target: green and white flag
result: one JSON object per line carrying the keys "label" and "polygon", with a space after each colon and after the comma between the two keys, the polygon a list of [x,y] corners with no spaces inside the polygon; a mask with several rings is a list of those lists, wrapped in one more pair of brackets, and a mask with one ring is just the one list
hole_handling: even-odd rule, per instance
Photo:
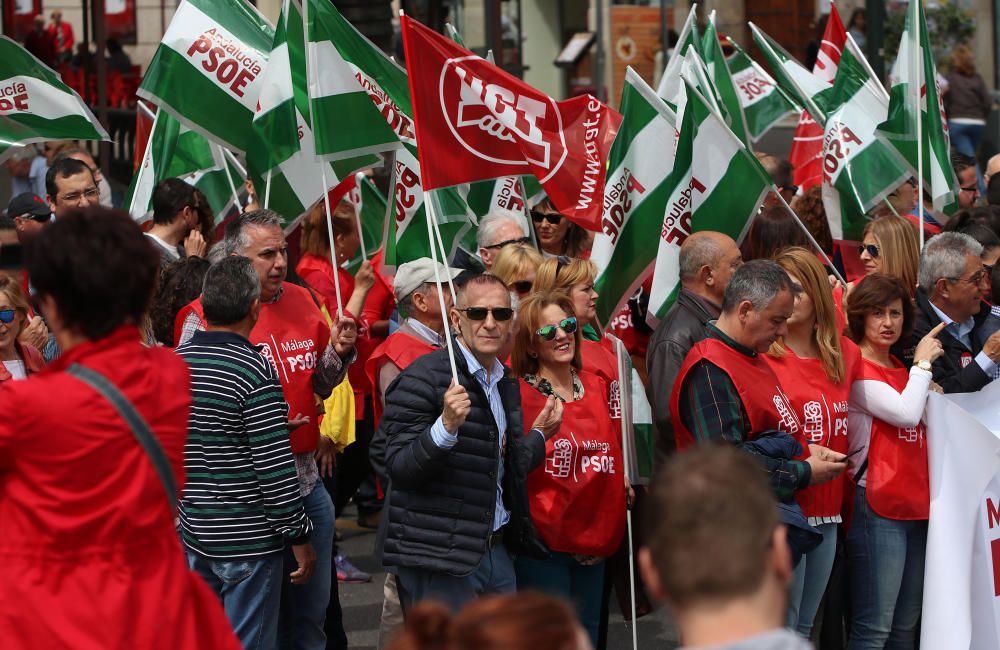
{"label": "green and white flag", "polygon": [[652,319],[662,319],[675,300],[680,289],[679,254],[681,245],[688,236],[697,231],[718,231],[740,241],[756,213],[759,205],[772,186],[770,178],[757,160],[710,107],[703,96],[688,82],[684,114],[681,119],[673,170],[666,182],[668,186],[667,206],[659,233],[659,240],[648,313]]}
{"label": "green and white flag", "polygon": [[897,60],[898,79],[891,88],[887,119],[878,128],[878,134],[905,159],[913,174],[917,175],[918,162],[917,141],[922,134],[922,175],[925,186],[933,199],[934,209],[940,211],[956,200],[957,180],[950,162],[950,143],[940,94],[937,84],[933,50],[929,43],[926,23],[921,0],[911,0],[907,12]]}
{"label": "green and white flag", "polygon": [[706,29],[702,39],[702,54],[709,76],[719,100],[721,114],[731,129],[747,147],[751,146],[751,140],[747,127],[739,92],[732,78],[721,47],[715,25],[715,10],[710,15]]}
{"label": "green and white flag", "polygon": [[[363,249],[369,260],[380,247],[384,230],[388,207],[386,198],[366,175],[358,172],[355,176],[355,184],[345,197],[353,206],[361,224],[361,230],[362,240],[364,244]],[[362,247],[359,247],[357,255],[346,263],[345,268],[353,275],[362,264]]]}
{"label": "green and white flag", "polygon": [[617,390],[612,390],[612,401],[611,405],[612,417],[619,417],[623,425],[623,458],[625,466],[625,474],[632,485],[648,485],[652,475],[655,450],[655,429],[652,422],[652,411],[641,378],[632,363],[630,355],[621,340],[610,334],[605,334],[614,346],[618,360],[618,372],[620,380]]}
{"label": "green and white flag", "polygon": [[79,96],[61,81],[60,77],[16,42],[5,36],[0,36],[0,161],[4,160],[22,145],[57,139],[108,140],[108,134]]}
{"label": "green and white flag", "polygon": [[[360,169],[381,164],[379,156],[369,155],[323,163],[317,158],[310,118],[310,107],[306,77],[306,54],[302,12],[298,0],[285,0],[276,30],[269,63],[265,72],[253,125],[261,145],[248,152],[248,167],[259,197],[264,204],[285,218],[286,228],[294,225],[298,217],[323,196],[323,192],[339,184],[342,180]],[[326,188],[322,184],[321,164],[326,164]]]}
{"label": "green and white flag", "polygon": [[683,95],[684,87],[681,77],[681,67],[684,56],[690,47],[700,54],[700,45],[696,21],[697,17],[697,4],[693,2],[672,54],[668,61],[657,89],[657,95],[666,102],[672,109],[676,109],[678,98]]}
{"label": "green and white flag", "polygon": [[797,104],[803,107],[820,124],[824,123],[827,115],[827,110],[822,106],[823,102],[820,96],[831,87],[829,83],[817,76],[800,63],[779,44],[750,21],[749,25],[754,39],[768,63],[780,88]]}
{"label": "green and white flag", "polygon": [[399,68],[348,22],[328,0],[306,0],[306,49],[310,106],[317,155],[332,159],[339,159],[400,149],[402,142],[415,141],[410,120],[404,119],[392,97],[407,92],[406,88],[385,88],[401,78],[405,86],[406,78]]}
{"label": "green and white flag", "polygon": [[849,34],[833,85],[828,87],[822,99],[825,106],[831,109],[824,123],[823,200],[833,239],[860,240],[864,227],[869,220],[866,214],[912,175],[900,153],[880,139],[876,131],[888,115],[888,96],[880,81],[871,71],[862,53]]}
{"label": "green and white flag", "polygon": [[250,4],[241,0],[182,0],[147,70],[137,94],[168,111],[182,123],[231,150],[246,152],[253,150],[256,136],[252,123],[274,36],[274,29]]}
{"label": "green and white flag", "polygon": [[595,288],[599,295],[597,306],[597,320],[605,326],[650,274],[656,258],[656,249],[650,244],[659,237],[672,187],[669,182],[674,166],[674,155],[676,136],[676,116],[630,66],[626,71],[620,108],[623,120],[610,152],[603,209],[602,230],[595,237],[591,257],[598,269]]}
{"label": "green and white flag", "polygon": [[773,78],[758,64],[733,40],[728,39],[735,52],[727,62],[732,79],[738,91],[750,137],[755,143],[779,121],[789,114],[797,114],[801,111],[775,82]]}
{"label": "green and white flag", "polygon": [[203,170],[181,177],[181,179],[194,186],[204,194],[215,216],[216,225],[221,223],[239,198],[239,194],[234,198],[233,191],[234,187],[239,193],[245,181],[245,175],[231,161],[227,160],[224,168]]}

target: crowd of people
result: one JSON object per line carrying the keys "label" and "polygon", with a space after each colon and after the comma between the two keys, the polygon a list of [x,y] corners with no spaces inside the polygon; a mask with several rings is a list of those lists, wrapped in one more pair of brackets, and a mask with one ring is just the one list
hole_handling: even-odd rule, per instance
{"label": "crowd of people", "polygon": [[[361,244],[354,208],[348,201],[311,207],[301,221],[298,259],[291,259],[282,216],[264,208],[244,211],[219,228],[202,192],[177,178],[157,184],[146,228],[112,208],[92,156],[72,143],[47,143],[8,162],[17,188],[2,229],[25,250],[20,269],[0,271],[0,531],[0,636],[16,647],[347,648],[337,583],[371,580],[337,549],[336,519],[353,500],[360,524],[376,529],[376,556],[386,570],[380,648],[605,647],[609,592],[628,549],[625,517],[635,503],[643,504],[639,559],[645,596],[665,601],[687,647],[805,648],[820,632],[829,648],[915,647],[920,616],[929,498],[924,412],[929,393],[979,391],[1000,373],[1000,206],[981,204],[972,164],[956,154],[963,209],[949,219],[929,212],[923,250],[913,214],[919,196],[912,182],[903,183],[866,227],[860,242],[833,242],[815,189],[799,192],[784,161],[761,159],[823,250],[821,256],[776,196],[765,202],[741,246],[721,232],[695,232],[681,245],[677,300],[655,329],[646,323],[647,285],[626,302],[609,329],[622,341],[644,383],[655,426],[652,484],[632,486],[626,476],[618,354],[596,318],[596,265],[589,260],[592,236],[544,201],[524,215],[499,209],[482,219],[467,269],[421,257],[388,270],[376,257],[347,272]],[[987,187],[997,184],[998,157],[983,172]]]}

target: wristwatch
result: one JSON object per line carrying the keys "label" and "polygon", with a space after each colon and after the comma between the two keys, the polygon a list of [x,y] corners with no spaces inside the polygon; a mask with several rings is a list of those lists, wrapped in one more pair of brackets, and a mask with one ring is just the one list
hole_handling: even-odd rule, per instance
{"label": "wristwatch", "polygon": [[920,369],[928,372],[932,372],[932,366],[930,362],[926,359],[922,359],[914,362],[914,366]]}

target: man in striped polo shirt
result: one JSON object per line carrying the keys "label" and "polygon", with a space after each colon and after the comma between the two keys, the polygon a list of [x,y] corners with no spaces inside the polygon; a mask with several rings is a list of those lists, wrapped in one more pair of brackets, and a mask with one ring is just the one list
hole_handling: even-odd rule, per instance
{"label": "man in striped polo shirt", "polygon": [[185,456],[186,482],[180,504],[181,531],[190,564],[219,595],[233,628],[245,648],[271,648],[276,646],[285,545],[290,544],[299,567],[290,574],[292,584],[304,584],[312,575],[317,557],[308,537],[313,527],[304,510],[287,430],[288,409],[275,368],[247,339],[260,313],[260,282],[250,259],[232,255],[215,264],[205,276],[202,298],[206,327],[176,350],[190,366],[193,398]]}

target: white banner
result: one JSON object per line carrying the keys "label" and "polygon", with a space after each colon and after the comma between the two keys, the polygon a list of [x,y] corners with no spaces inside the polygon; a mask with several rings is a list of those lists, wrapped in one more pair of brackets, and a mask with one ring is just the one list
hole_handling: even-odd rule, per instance
{"label": "white banner", "polygon": [[931,500],[924,589],[921,647],[978,650],[995,650],[1000,647],[1000,382],[994,382],[978,392],[945,396],[930,394],[927,416]]}

